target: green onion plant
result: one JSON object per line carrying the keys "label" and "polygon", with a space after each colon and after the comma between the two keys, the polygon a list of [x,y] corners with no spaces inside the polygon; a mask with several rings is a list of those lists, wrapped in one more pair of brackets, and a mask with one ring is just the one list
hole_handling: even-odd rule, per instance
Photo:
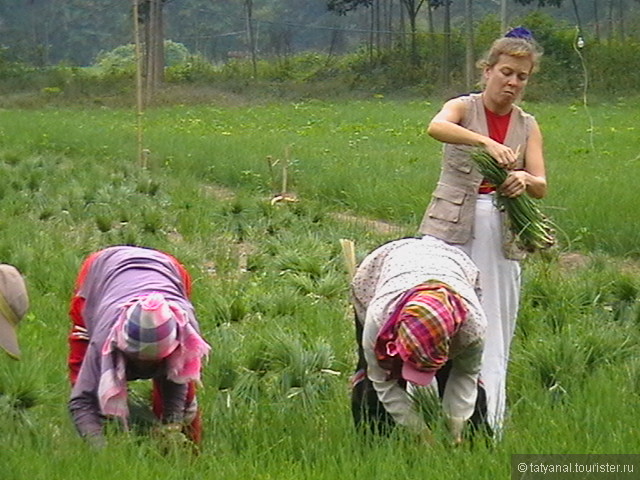
{"label": "green onion plant", "polygon": [[[526,251],[543,250],[555,245],[555,236],[552,222],[538,207],[533,199],[527,195],[523,195],[516,197],[509,197],[499,194],[495,197],[499,207],[507,213],[511,230],[515,236],[517,244]],[[471,155],[483,176],[493,184],[499,186],[507,179],[508,172],[497,164],[495,160],[486,151],[476,150]]]}

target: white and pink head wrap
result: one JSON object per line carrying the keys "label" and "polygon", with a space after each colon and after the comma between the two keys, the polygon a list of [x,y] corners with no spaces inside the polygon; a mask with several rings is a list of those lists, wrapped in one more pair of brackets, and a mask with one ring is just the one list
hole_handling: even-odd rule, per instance
{"label": "white and pink head wrap", "polygon": [[102,414],[128,418],[126,367],[126,361],[166,361],[166,376],[170,381],[181,384],[200,381],[201,358],[209,353],[210,347],[202,338],[190,322],[187,313],[173,302],[167,301],[161,293],[153,293],[133,299],[124,306],[120,317],[113,327],[102,349],[101,374],[98,391],[98,396]]}

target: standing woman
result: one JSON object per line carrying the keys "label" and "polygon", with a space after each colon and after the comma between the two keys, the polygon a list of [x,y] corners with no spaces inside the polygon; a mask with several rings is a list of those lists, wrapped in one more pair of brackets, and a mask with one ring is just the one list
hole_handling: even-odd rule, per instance
{"label": "standing woman", "polygon": [[[497,209],[494,201],[495,195],[544,197],[547,189],[541,132],[535,119],[517,106],[531,75],[538,67],[541,51],[528,30],[518,26],[494,42],[485,58],[478,63],[482,70],[482,92],[463,96],[447,101],[427,126],[427,134],[444,143],[441,175],[420,227],[420,233],[433,235],[465,251],[479,267],[482,301],[488,323],[480,379],[487,396],[486,420],[494,432],[499,432],[503,423],[506,406],[506,377],[510,346],[518,311],[521,274],[519,262],[524,253],[517,248],[505,222],[505,214]],[[503,185],[493,185],[482,177],[469,154],[476,148],[484,149],[509,173]]]}

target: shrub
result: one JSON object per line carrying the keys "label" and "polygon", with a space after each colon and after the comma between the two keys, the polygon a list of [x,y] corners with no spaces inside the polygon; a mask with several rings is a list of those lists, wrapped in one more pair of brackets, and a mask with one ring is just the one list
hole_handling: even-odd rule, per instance
{"label": "shrub", "polygon": [[[124,71],[127,72],[135,70],[135,44],[128,44],[122,45],[108,52],[101,52],[94,61],[94,65],[106,73],[120,72]],[[182,44],[169,40],[165,40],[164,44],[165,54],[165,65],[169,67],[186,64],[192,57],[187,48]]]}
{"label": "shrub", "polygon": [[166,80],[169,82],[190,82],[208,80],[217,72],[216,68],[202,57],[197,55],[188,55],[184,60],[174,65],[167,65],[166,72]]}

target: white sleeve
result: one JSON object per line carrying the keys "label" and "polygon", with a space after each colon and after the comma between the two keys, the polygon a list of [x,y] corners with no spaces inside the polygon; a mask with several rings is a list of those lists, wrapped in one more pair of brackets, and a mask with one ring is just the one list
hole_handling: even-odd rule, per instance
{"label": "white sleeve", "polygon": [[426,428],[426,424],[416,411],[412,400],[404,388],[399,385],[397,380],[387,380],[387,372],[379,366],[373,349],[377,333],[377,328],[374,322],[367,318],[363,335],[363,348],[367,364],[367,376],[370,379],[380,401],[387,412],[391,415],[395,422],[417,432]]}
{"label": "white sleeve", "polygon": [[451,424],[462,425],[470,418],[473,413],[477,396],[477,382],[480,369],[483,346],[483,342],[479,341],[469,346],[452,360],[452,368],[445,389],[443,399],[443,409]]}

